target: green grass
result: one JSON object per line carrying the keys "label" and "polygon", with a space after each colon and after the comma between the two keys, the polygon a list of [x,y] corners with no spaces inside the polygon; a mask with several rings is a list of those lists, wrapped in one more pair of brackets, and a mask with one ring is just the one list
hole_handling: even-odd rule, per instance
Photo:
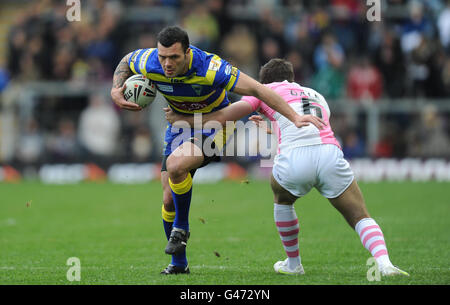
{"label": "green grass", "polygon": [[[300,225],[300,251],[306,275],[297,277],[281,276],[273,272],[273,262],[286,257],[273,221],[273,201],[268,182],[249,181],[250,183],[227,182],[211,185],[195,185],[190,217],[191,235],[188,245],[188,253],[191,275],[162,276],[158,273],[170,262],[170,257],[163,253],[166,243],[161,220],[161,185],[157,182],[145,185],[122,185],[89,183],[73,185],[45,185],[38,183],[0,184],[0,284],[197,284],[201,285],[224,284],[250,285],[323,284],[450,284],[450,201],[449,183],[396,183],[360,184],[365,196],[369,211],[383,229],[392,262],[410,273],[411,277],[382,278],[381,282],[369,282],[366,277],[367,269],[366,262],[370,255],[361,245],[357,235],[347,224],[339,213],[315,190],[295,203]],[[65,276],[69,268],[65,263],[69,257],[78,257],[81,262],[81,282],[69,282]]]}

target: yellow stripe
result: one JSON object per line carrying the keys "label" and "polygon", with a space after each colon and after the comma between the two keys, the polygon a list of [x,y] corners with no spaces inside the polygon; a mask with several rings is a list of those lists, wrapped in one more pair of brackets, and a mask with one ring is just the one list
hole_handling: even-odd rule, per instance
{"label": "yellow stripe", "polygon": [[236,77],[232,75],[230,78],[230,80],[226,87],[225,86],[225,90],[230,91],[234,84],[237,80],[237,78]]}
{"label": "yellow stripe", "polygon": [[189,49],[189,51],[191,55],[190,61],[189,64],[189,68],[188,69],[190,70],[192,66],[193,60],[193,56],[194,58],[193,54],[192,49]]}
{"label": "yellow stripe", "polygon": [[175,217],[175,211],[166,211],[164,207],[164,205],[162,205],[162,218],[167,222],[173,222]]}
{"label": "yellow stripe", "polygon": [[174,96],[162,93],[161,91],[161,94],[168,99],[172,100],[176,102],[198,102],[206,100],[208,98],[216,92],[216,90],[215,90],[210,93],[210,94],[202,96]]}
{"label": "yellow stripe", "polygon": [[148,73],[146,69],[146,65],[149,57],[151,53],[156,49],[154,48],[149,49],[151,50],[146,57],[144,65],[144,71],[141,72],[144,72],[145,70],[145,73],[143,73],[144,75]]}
{"label": "yellow stripe", "polygon": [[[220,96],[212,103],[204,108],[198,110],[192,111],[188,111],[181,109],[178,108],[171,104],[171,108],[172,107],[176,110],[183,113],[190,113],[188,114],[197,113],[207,113],[211,112],[211,110],[220,105],[223,101],[224,100],[226,91],[224,90],[223,90]],[[170,103],[170,101],[171,97],[166,97],[168,98],[168,102]]]}
{"label": "yellow stripe", "polygon": [[[192,84],[205,85],[212,85],[214,81],[215,73],[217,71],[208,71],[206,75],[207,76],[196,76],[196,75],[168,78],[161,74],[157,73],[147,73],[146,77],[154,81],[158,81],[163,82],[170,84],[175,83]],[[208,73],[210,72],[215,72],[213,73]]]}
{"label": "yellow stripe", "polygon": [[186,176],[185,180],[180,183],[176,184],[172,183],[171,179],[169,177],[169,183],[170,187],[175,194],[181,195],[186,193],[191,189],[192,185],[192,178],[190,173],[188,173],[187,178]]}
{"label": "yellow stripe", "polygon": [[219,151],[222,151],[229,138],[232,136],[235,129],[235,123],[233,122],[232,126],[225,126],[226,128],[219,130],[216,134],[214,138],[214,141]]}
{"label": "yellow stripe", "polygon": [[133,60],[132,62],[131,60],[129,67],[130,65],[130,68],[134,74],[138,74],[135,69],[134,64]]}

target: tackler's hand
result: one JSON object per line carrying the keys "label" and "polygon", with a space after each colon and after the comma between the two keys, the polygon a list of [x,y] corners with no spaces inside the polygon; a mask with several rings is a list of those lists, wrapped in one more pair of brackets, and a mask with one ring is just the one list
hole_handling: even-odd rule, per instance
{"label": "tackler's hand", "polygon": [[319,130],[323,130],[327,124],[326,124],[324,120],[318,117],[313,115],[308,114],[306,115],[298,115],[295,121],[295,126],[299,128],[306,126],[307,126],[311,123],[316,126]]}
{"label": "tackler's hand", "polygon": [[[272,134],[272,130],[267,126],[266,122],[263,118],[262,116],[258,115],[253,115],[249,117],[249,120],[256,124],[257,126],[261,128],[266,127],[266,131],[268,134]],[[266,126],[263,126],[264,125]]]}

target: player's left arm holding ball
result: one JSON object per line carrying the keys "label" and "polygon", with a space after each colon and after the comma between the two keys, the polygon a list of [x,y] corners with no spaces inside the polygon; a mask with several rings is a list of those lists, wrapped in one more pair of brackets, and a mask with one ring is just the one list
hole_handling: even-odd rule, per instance
{"label": "player's left arm holding ball", "polygon": [[[313,123],[318,129],[323,129],[326,124],[324,121],[316,116],[310,115],[300,115],[293,110],[284,100],[281,96],[271,89],[265,86],[252,78],[241,72],[237,83],[233,91],[233,92],[243,96],[253,96],[262,101],[263,101],[270,107],[284,116],[292,122],[299,128]],[[210,121],[219,121],[224,127],[227,121],[235,121],[253,112],[252,106],[248,103],[243,101],[239,101],[218,111],[207,114],[203,116],[203,123]],[[191,116],[187,116],[175,113],[169,108],[164,108],[166,115],[166,119],[172,124],[176,124],[177,121],[187,121],[192,127],[194,124],[194,118]]]}
{"label": "player's left arm holding ball", "polygon": [[116,68],[113,77],[113,85],[111,91],[111,95],[112,99],[116,105],[123,109],[134,111],[139,111],[143,108],[135,103],[126,101],[124,97],[124,92],[126,87],[125,82],[128,78],[134,74],[130,68],[128,63],[132,52],[122,58],[122,59]]}

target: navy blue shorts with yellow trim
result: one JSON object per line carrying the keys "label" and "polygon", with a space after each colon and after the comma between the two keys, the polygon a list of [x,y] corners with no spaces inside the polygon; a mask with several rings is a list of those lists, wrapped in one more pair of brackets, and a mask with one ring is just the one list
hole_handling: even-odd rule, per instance
{"label": "navy blue shorts with yellow trim", "polygon": [[[203,167],[212,162],[219,162],[221,159],[221,153],[229,137],[231,136],[232,132],[227,133],[225,129],[218,130],[206,130],[184,129],[172,128],[172,124],[168,123],[165,136],[162,165],[161,171],[167,171],[166,165],[166,161],[169,155],[178,147],[185,142],[188,141],[199,147],[202,151],[204,157],[204,161],[199,168]],[[195,169],[191,174],[195,173]]]}

